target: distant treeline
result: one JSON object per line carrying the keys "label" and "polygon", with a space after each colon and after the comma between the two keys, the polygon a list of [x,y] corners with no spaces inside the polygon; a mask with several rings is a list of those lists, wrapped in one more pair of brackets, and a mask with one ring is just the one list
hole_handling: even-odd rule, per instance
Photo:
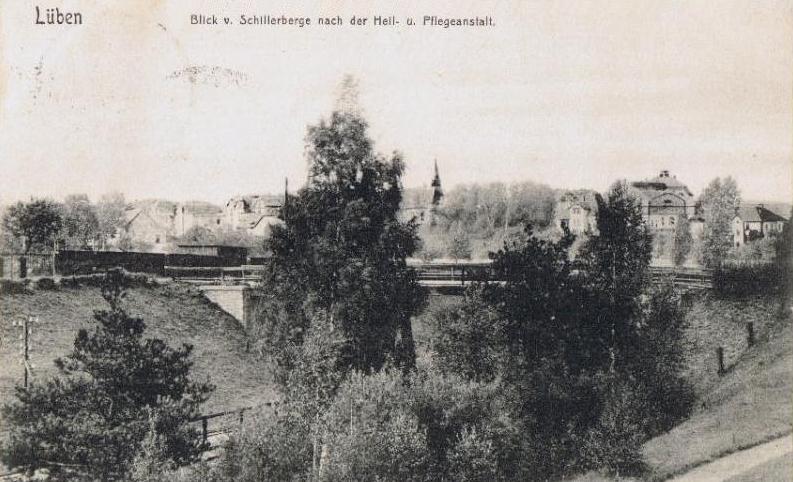
{"label": "distant treeline", "polygon": [[[432,215],[432,221],[423,226],[420,234],[423,242],[423,248],[420,256],[428,258],[448,257],[453,258],[485,257],[489,250],[498,248],[506,237],[515,232],[521,232],[520,225],[529,224],[540,230],[552,225],[558,191],[544,184],[529,182],[510,183],[499,183],[458,185],[447,192],[440,205]],[[426,189],[406,189],[403,205],[411,207],[429,206],[430,191]]]}

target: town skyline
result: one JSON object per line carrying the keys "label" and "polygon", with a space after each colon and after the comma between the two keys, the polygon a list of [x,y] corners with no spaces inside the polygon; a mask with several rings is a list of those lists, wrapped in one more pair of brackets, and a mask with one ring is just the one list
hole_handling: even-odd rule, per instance
{"label": "town skyline", "polygon": [[[156,195],[148,195],[136,196],[122,190],[110,190],[100,191],[96,194],[80,191],[65,191],[61,194],[50,194],[34,193],[14,199],[4,197],[0,193],[0,205],[6,205],[16,202],[39,198],[46,198],[56,200],[63,200],[66,196],[87,194],[92,202],[96,202],[103,195],[118,193],[122,194],[129,203],[153,200],[167,201],[177,203],[204,202],[221,207],[234,198],[245,196],[260,195],[272,197],[283,195],[286,188],[290,194],[294,194],[305,185],[305,180],[298,185],[291,179],[283,178],[280,190],[263,190],[246,192],[229,190],[227,194],[217,199],[211,199],[203,196],[199,193],[182,198],[173,197],[166,194],[160,196]],[[497,179],[485,182],[471,181],[465,181],[450,185],[445,179],[443,172],[443,167],[439,166],[444,191],[447,192],[461,186],[499,184],[509,186],[527,182],[547,185],[552,189],[559,192],[578,190],[591,190],[602,194],[607,192],[614,183],[620,181],[630,182],[648,180],[656,176],[663,171],[668,171],[672,177],[678,178],[689,186],[696,199],[705,187],[698,189],[692,187],[685,177],[679,176],[674,172],[662,168],[641,178],[633,179],[622,177],[614,179],[601,188],[596,188],[587,186],[553,185],[532,178],[520,179],[501,180]],[[789,205],[793,200],[781,197],[775,198],[770,196],[760,197],[747,196],[741,191],[742,203],[758,203],[767,202],[776,204]],[[404,190],[419,189],[431,190],[431,177],[425,183],[411,185],[403,184]],[[740,190],[741,184],[740,179],[735,179]],[[728,176],[718,176],[723,178]]]}

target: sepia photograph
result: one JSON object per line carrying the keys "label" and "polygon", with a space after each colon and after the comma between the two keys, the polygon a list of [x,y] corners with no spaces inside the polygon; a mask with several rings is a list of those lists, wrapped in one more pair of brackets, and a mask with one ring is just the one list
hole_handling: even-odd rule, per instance
{"label": "sepia photograph", "polygon": [[732,482],[793,481],[793,46],[793,2],[783,0],[0,0],[0,482],[523,482]]}

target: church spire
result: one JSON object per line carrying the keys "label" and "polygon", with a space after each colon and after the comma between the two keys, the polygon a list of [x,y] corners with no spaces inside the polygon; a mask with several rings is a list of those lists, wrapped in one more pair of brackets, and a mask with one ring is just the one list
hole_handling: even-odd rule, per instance
{"label": "church spire", "polygon": [[434,177],[431,184],[433,188],[432,206],[435,207],[439,205],[444,194],[443,193],[437,163],[437,159],[435,159],[434,164]]}

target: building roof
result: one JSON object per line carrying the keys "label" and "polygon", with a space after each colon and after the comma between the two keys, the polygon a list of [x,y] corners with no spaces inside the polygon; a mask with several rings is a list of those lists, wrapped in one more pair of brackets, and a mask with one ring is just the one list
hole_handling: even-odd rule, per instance
{"label": "building roof", "polygon": [[241,195],[232,197],[225,205],[228,206],[240,202],[244,203],[245,207],[248,209],[255,205],[262,205],[270,207],[281,207],[283,204],[283,195],[257,194],[250,194],[248,195]]}
{"label": "building roof", "polygon": [[194,215],[212,215],[221,214],[223,211],[221,207],[205,201],[192,200],[194,201],[187,201],[179,205],[177,209],[183,208],[188,212]]}
{"label": "building roof", "polygon": [[139,209],[145,210],[160,215],[171,215],[175,213],[176,203],[172,201],[161,199],[145,199],[141,200],[137,200],[132,202],[128,208]]}
{"label": "building roof", "polygon": [[140,209],[136,209],[127,209],[124,214],[125,218],[125,229],[129,229],[130,225],[137,220],[148,220],[149,223],[157,229],[167,233],[171,231],[168,226],[164,225],[152,216],[148,210]]}
{"label": "building roof", "polygon": [[684,195],[693,198],[693,195],[686,185],[677,179],[676,176],[671,176],[667,170],[662,170],[658,176],[640,181],[631,182],[631,186],[639,191],[642,196],[646,199],[653,197],[662,192],[669,191]]}
{"label": "building roof", "polygon": [[561,208],[568,209],[574,205],[579,205],[584,209],[593,212],[597,212],[598,208],[598,199],[601,195],[599,193],[593,190],[586,189],[565,190],[558,196],[558,202]]}
{"label": "building roof", "polygon": [[736,213],[736,217],[740,218],[743,222],[786,222],[785,218],[773,212],[761,205],[746,207],[739,207]]}

